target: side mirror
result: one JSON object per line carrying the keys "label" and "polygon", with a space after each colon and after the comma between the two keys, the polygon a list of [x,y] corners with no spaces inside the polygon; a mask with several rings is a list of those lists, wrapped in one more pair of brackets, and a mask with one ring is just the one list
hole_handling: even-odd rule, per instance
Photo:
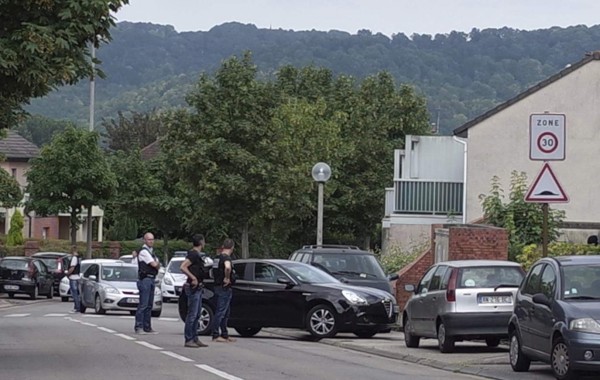
{"label": "side mirror", "polygon": [[97,277],[95,275],[91,275],[87,278],[89,278],[89,280],[93,281],[97,281]]}
{"label": "side mirror", "polygon": [[347,278],[343,277],[339,278],[339,281],[346,284],[350,282],[349,281]]}
{"label": "side mirror", "polygon": [[416,292],[415,291],[415,288],[413,284],[405,284],[404,287],[405,291],[412,293]]}
{"label": "side mirror", "polygon": [[397,273],[392,273],[394,274],[389,274],[387,278],[388,278],[388,281],[393,281],[398,280],[399,276]]}
{"label": "side mirror", "polygon": [[290,279],[286,277],[280,276],[281,277],[277,277],[277,283],[286,285],[286,288],[291,288],[295,285]]}
{"label": "side mirror", "polygon": [[534,303],[539,304],[545,305],[549,307],[551,306],[551,301],[546,295],[541,293],[538,293],[534,295],[532,299]]}

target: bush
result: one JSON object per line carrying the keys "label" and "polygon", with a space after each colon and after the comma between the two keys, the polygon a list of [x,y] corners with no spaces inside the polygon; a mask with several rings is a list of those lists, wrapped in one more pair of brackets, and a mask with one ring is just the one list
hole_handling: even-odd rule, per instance
{"label": "bush", "polygon": [[[580,244],[564,242],[553,242],[548,245],[548,257],[575,255],[596,255],[600,254],[600,246],[596,246],[587,244]],[[517,255],[517,261],[527,270],[538,260],[542,258],[542,247],[535,244],[531,244],[524,247],[520,254]]]}
{"label": "bush", "polygon": [[417,257],[423,253],[429,243],[428,240],[423,242],[414,244],[407,250],[402,250],[399,246],[395,245],[389,247],[386,253],[384,253],[380,250],[376,251],[375,253],[382,265],[386,274],[395,273],[407,265],[414,261]]}
{"label": "bush", "polygon": [[10,226],[6,242],[6,246],[16,246],[24,244],[24,240],[23,236],[22,231],[24,224],[23,216],[19,210],[15,210],[15,211],[11,219]]}

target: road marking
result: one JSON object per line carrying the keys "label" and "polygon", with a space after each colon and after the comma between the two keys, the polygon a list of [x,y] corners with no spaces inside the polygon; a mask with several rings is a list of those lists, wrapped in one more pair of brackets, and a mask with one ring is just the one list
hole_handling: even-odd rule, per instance
{"label": "road marking", "polygon": [[91,314],[83,314],[82,317],[87,318],[101,318],[105,317],[103,315]]}
{"label": "road marking", "polygon": [[97,325],[91,323],[85,322],[81,322],[82,325],[84,325],[92,327],[97,327]]}
{"label": "road marking", "polygon": [[125,319],[133,319],[136,317],[134,316],[122,316],[118,318]]}
{"label": "road marking", "polygon": [[162,318],[158,318],[158,320],[163,321],[178,321],[181,319],[177,318],[173,318],[166,317]]}
{"label": "road marking", "polygon": [[136,338],[134,338],[125,334],[115,334],[115,336],[117,336],[127,340],[136,340]]}
{"label": "road marking", "polygon": [[32,315],[29,313],[25,314],[8,314],[3,317],[9,318],[13,318],[26,317]]}
{"label": "road marking", "polygon": [[51,313],[49,314],[45,314],[44,317],[63,317],[68,315],[69,314],[57,313]]}
{"label": "road marking", "polygon": [[147,342],[143,341],[136,341],[136,343],[151,349],[157,350],[161,350],[164,348],[159,347]]}
{"label": "road marking", "polygon": [[160,351],[161,353],[171,357],[175,358],[184,362],[193,362],[193,360],[183,356],[177,354],[169,351]]}
{"label": "road marking", "polygon": [[105,327],[96,327],[100,330],[104,331],[108,333],[112,333],[112,334],[116,333],[116,331],[109,329]]}
{"label": "road marking", "polygon": [[214,374],[225,379],[232,380],[242,380],[244,379],[229,374],[204,364],[198,364],[195,366],[201,369]]}

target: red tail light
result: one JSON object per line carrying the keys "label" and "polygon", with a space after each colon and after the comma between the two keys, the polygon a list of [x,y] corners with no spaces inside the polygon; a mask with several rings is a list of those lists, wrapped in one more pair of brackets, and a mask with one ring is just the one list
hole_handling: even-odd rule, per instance
{"label": "red tail light", "polygon": [[32,261],[31,263],[30,261],[28,268],[28,278],[33,280],[35,272],[35,268]]}
{"label": "red tail light", "polygon": [[455,302],[456,300],[456,289],[457,275],[458,269],[453,267],[449,280],[446,294],[446,298],[448,302]]}

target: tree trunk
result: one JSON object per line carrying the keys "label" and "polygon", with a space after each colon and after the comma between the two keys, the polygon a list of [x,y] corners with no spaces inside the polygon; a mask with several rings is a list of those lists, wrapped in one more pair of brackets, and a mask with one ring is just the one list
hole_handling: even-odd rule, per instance
{"label": "tree trunk", "polygon": [[370,235],[365,235],[363,243],[364,247],[362,248],[367,251],[370,249],[371,237]]}
{"label": "tree trunk", "polygon": [[77,232],[78,224],[78,210],[76,209],[72,209],[70,215],[70,229],[71,245],[76,245]]}
{"label": "tree trunk", "polygon": [[242,236],[242,258],[246,259],[250,257],[249,254],[249,226],[248,222],[246,222],[243,227]]}
{"label": "tree trunk", "polygon": [[169,237],[167,233],[164,233],[163,240],[163,263],[161,263],[161,265],[165,265],[169,262],[168,257],[169,259],[168,248],[168,243]]}
{"label": "tree trunk", "polygon": [[87,245],[86,254],[86,258],[91,259],[92,257],[92,230],[93,226],[92,219],[92,206],[89,206],[87,210],[87,234],[86,239]]}

